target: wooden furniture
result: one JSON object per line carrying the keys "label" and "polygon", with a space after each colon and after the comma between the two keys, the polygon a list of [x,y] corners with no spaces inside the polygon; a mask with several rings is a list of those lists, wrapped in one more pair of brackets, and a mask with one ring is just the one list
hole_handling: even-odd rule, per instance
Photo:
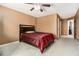
{"label": "wooden furniture", "polygon": [[[54,36],[54,35],[50,33],[40,32],[36,32],[35,30],[35,26],[33,25],[25,25],[21,24],[19,25],[20,31],[19,35],[20,33],[19,38],[20,43],[21,41],[29,43],[39,48],[42,54],[44,50],[47,45],[49,45],[49,43],[54,42],[55,37]],[[34,33],[26,33],[29,31],[34,31]]]}

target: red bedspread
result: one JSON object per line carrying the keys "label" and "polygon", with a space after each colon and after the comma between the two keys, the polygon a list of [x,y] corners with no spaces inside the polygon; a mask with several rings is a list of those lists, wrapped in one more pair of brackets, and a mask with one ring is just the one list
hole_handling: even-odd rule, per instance
{"label": "red bedspread", "polygon": [[55,40],[53,39],[55,39],[53,34],[49,33],[37,32],[35,33],[23,33],[21,36],[21,40],[26,41],[24,42],[28,42],[38,47],[43,54],[44,47],[45,48],[49,43],[50,42]]}

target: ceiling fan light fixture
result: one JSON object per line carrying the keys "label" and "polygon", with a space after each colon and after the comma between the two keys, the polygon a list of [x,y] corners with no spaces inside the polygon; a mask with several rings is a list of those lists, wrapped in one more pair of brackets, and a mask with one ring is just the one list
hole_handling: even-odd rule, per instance
{"label": "ceiling fan light fixture", "polygon": [[34,6],[35,10],[40,10],[41,8],[39,4],[35,4]]}
{"label": "ceiling fan light fixture", "polygon": [[42,12],[46,10],[45,9],[44,7],[50,7],[51,5],[52,4],[47,4],[35,3],[26,3],[33,6],[30,10],[31,11],[35,10],[38,11]]}

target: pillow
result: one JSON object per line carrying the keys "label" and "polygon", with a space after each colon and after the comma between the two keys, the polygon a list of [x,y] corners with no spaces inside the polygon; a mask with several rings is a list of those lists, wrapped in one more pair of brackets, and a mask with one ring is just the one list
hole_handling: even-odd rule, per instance
{"label": "pillow", "polygon": [[28,31],[25,33],[35,33],[35,31]]}

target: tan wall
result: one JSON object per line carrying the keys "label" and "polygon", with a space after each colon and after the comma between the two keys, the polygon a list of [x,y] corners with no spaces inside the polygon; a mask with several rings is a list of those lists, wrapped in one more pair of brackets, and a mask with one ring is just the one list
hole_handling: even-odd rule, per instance
{"label": "tan wall", "polygon": [[79,41],[79,8],[76,15],[76,37]]}
{"label": "tan wall", "polygon": [[61,33],[63,35],[67,35],[68,34],[67,31],[67,20],[62,19],[64,20],[62,21],[61,30],[62,30]]}
{"label": "tan wall", "polygon": [[37,31],[44,32],[49,32],[54,34],[57,35],[57,14],[52,14],[54,15],[50,15],[38,18],[37,21]]}
{"label": "tan wall", "polygon": [[[3,23],[3,32],[5,36],[11,39],[9,41],[14,41],[14,40],[18,40],[19,37],[19,24],[29,24],[29,25],[35,25],[35,18],[31,16],[13,10],[11,9],[5,8],[5,7],[0,7],[0,14],[3,15],[2,22]],[[1,40],[1,39],[0,39]],[[6,40],[6,39],[5,40]],[[0,41],[1,42],[1,41]]]}

